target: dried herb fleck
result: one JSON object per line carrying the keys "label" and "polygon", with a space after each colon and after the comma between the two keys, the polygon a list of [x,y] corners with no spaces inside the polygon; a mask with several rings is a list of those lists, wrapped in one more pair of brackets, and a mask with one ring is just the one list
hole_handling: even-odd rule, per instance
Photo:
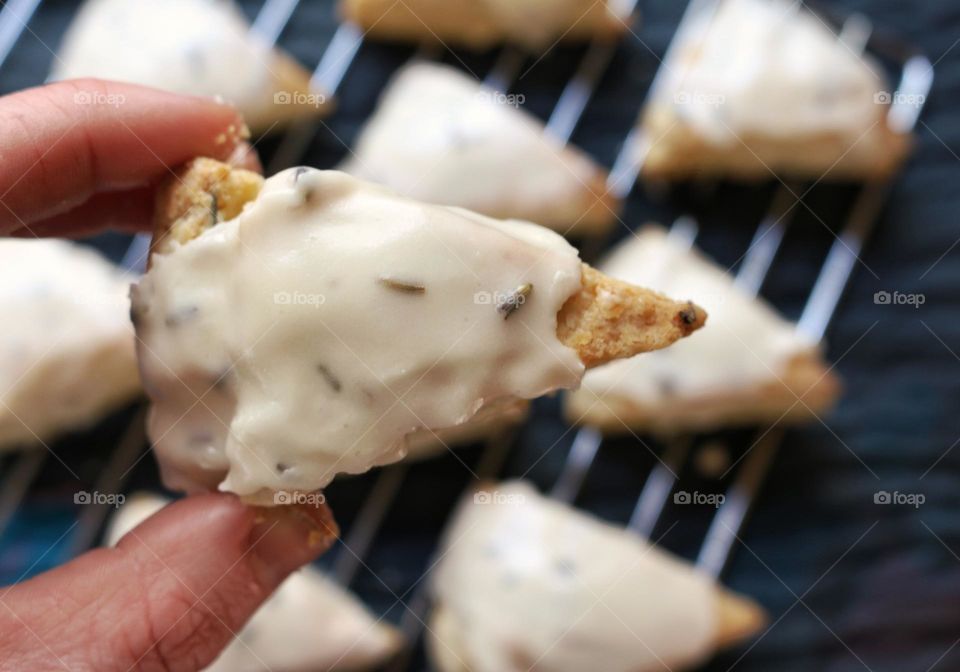
{"label": "dried herb fleck", "polygon": [[379,277],[378,282],[388,288],[397,291],[412,294],[425,294],[425,286],[419,283],[410,281],[404,281],[386,277]]}
{"label": "dried herb fleck", "polygon": [[210,211],[211,219],[211,226],[215,226],[218,222],[219,213],[218,200],[217,195],[215,191],[210,191],[211,201]]}
{"label": "dried herb fleck", "polygon": [[527,299],[533,291],[533,284],[526,283],[521,285],[516,289],[500,299],[497,303],[496,309],[503,317],[506,320],[525,303]]}
{"label": "dried herb fleck", "polygon": [[316,368],[321,375],[334,392],[340,392],[342,388],[342,384],[338,378],[332,374],[328,367],[322,364],[318,364]]}
{"label": "dried herb fleck", "polygon": [[693,325],[697,320],[697,314],[695,309],[691,306],[687,308],[680,311],[679,316],[682,322],[687,325]]}

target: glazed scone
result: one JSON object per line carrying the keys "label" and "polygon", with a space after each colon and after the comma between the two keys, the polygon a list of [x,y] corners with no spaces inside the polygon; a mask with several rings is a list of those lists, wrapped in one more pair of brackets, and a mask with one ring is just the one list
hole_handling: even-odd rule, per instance
{"label": "glazed scone", "polygon": [[432,203],[460,206],[492,217],[525,219],[548,227],[566,235],[583,236],[604,234],[616,221],[622,204],[606,190],[606,172],[583,152],[545,136],[543,124],[503,96],[453,67],[423,62],[406,65],[394,78],[341,169],[363,179],[378,182],[412,198]]}
{"label": "glazed scone", "polygon": [[774,173],[798,178],[861,179],[888,174],[900,164],[908,151],[909,137],[889,129],[886,118],[891,89],[874,60],[842,42],[821,20],[790,0],[721,0],[714,16],[709,10],[692,16],[676,35],[674,47],[664,64],[641,119],[643,141],[637,145],[644,176],[674,180],[695,175],[724,176],[750,180],[770,179]]}
{"label": "glazed scone", "polygon": [[66,33],[54,64],[52,79],[93,77],[145,85],[178,93],[221,97],[236,106],[254,132],[266,131],[292,120],[325,113],[326,98],[322,92],[311,91],[310,74],[288,56],[259,41],[239,9],[229,0],[87,0]]}
{"label": "glazed scone", "polygon": [[[375,668],[398,652],[402,645],[402,637],[394,628],[375,618],[357,598],[312,567],[308,566],[291,575],[260,608],[206,672],[299,672],[309,670],[322,670],[332,672],[356,672]],[[112,547],[127,533],[167,504],[168,500],[153,494],[141,493],[132,496],[111,519],[104,543]]]}
{"label": "glazed scone", "polygon": [[690,293],[704,303],[711,315],[711,328],[663,352],[646,357],[613,362],[586,373],[581,388],[567,396],[566,415],[571,422],[594,425],[609,433],[648,431],[658,433],[710,430],[732,425],[804,421],[829,410],[839,395],[840,383],[824,360],[820,346],[799,334],[793,324],[779,316],[768,304],[737,289],[730,275],[699,252],[672,241],[662,228],[650,225],[624,241],[600,267],[610,275],[667,292]]}
{"label": "glazed scone", "polygon": [[449,428],[467,421],[483,406],[507,398],[529,398],[578,385],[585,367],[669,345],[702,326],[706,315],[697,306],[607,278],[580,262],[576,251],[557,234],[527,222],[495,220],[456,208],[423,204],[339,172],[294,168],[266,179],[206,158],[189,163],[161,189],[150,270],[132,291],[141,369],[152,405],[148,426],[168,486],[191,491],[218,487],[256,501],[272,502],[274,490],[312,491],[325,486],[338,473],[358,473],[405,457],[405,436],[421,428]]}
{"label": "glazed scone", "polygon": [[606,672],[640,672],[689,669],[719,650],[757,634],[767,617],[753,600],[733,594],[690,566],[627,531],[541,496],[528,484],[518,481],[490,486],[468,495],[459,507],[431,579],[436,604],[427,640],[430,657],[440,672],[522,672],[533,669],[549,672],[577,672],[596,669]]}
{"label": "glazed scone", "polygon": [[74,243],[50,239],[38,240],[0,239],[0,314],[9,317],[0,334],[0,448],[20,447],[50,441],[62,433],[87,427],[109,412],[134,399],[140,391],[134,348],[134,335],[129,320],[129,280],[119,269],[91,249]]}
{"label": "glazed scone", "polygon": [[534,52],[546,51],[559,41],[570,42],[597,39],[615,39],[628,29],[629,18],[619,7],[617,0],[405,0],[401,3],[390,0],[341,0],[341,13],[344,18],[357,24],[373,38],[430,44],[445,44],[483,50],[509,41]]}

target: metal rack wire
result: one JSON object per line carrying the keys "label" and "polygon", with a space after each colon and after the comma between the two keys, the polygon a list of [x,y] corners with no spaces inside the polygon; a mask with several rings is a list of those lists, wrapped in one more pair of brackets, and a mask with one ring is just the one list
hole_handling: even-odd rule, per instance
{"label": "metal rack wire", "polygon": [[[864,184],[848,217],[830,249],[813,287],[796,329],[816,341],[824,336],[886,197],[888,182]],[[735,544],[785,433],[775,426],[758,433],[737,469],[734,481],[709,528],[696,563],[702,571],[719,578],[732,556]],[[408,475],[417,465],[399,464],[382,469],[345,538],[331,575],[345,587],[354,581]],[[570,140],[615,52],[616,45],[597,43],[588,47],[574,74],[562,90],[544,131],[564,144]],[[798,185],[784,184],[776,193],[737,271],[736,284],[746,294],[759,294],[788,228],[791,199],[797,199]],[[645,482],[627,527],[636,533],[650,538],[697,438],[684,437],[670,443]],[[902,65],[902,75],[887,119],[892,129],[906,134],[914,128],[923,105],[904,105],[903,100],[924,100],[932,84],[933,70],[927,58],[884,40],[882,44]],[[44,451],[28,450],[0,461],[0,539],[50,454]],[[593,427],[578,428],[561,472],[549,494],[558,501],[574,502],[603,446],[603,436]],[[344,23],[335,33],[313,72],[312,84],[332,95],[343,85],[364,40],[358,27]],[[96,487],[102,492],[118,492],[146,448],[142,410],[137,413],[99,477]],[[641,173],[644,139],[635,126],[628,134],[609,174],[608,188],[617,196],[626,199]],[[0,11],[0,63],[1,67],[43,0],[10,0]],[[299,4],[299,0],[265,0],[250,30],[269,45],[277,42]],[[294,125],[285,135],[268,166],[270,172],[297,163],[319,130],[316,123],[305,122]],[[499,476],[518,432],[514,427],[489,438],[474,473],[479,479]],[[423,580],[405,604],[401,626],[412,645],[421,636],[430,602]],[[526,58],[522,52],[506,47],[483,83],[494,89],[507,92]],[[85,508],[71,541],[71,554],[93,545],[110,509],[106,506]],[[837,37],[855,49],[866,49],[876,38],[866,17],[854,14],[844,21]],[[685,215],[674,222],[670,236],[691,246],[697,235],[697,222]],[[691,0],[683,19],[718,6],[720,0]],[[124,262],[131,268],[144,256],[144,238],[133,243]],[[403,669],[410,659],[409,652],[390,669]]]}

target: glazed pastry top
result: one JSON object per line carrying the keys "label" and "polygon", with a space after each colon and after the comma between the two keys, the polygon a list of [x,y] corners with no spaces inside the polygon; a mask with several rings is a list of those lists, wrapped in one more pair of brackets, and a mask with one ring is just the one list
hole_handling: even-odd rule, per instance
{"label": "glazed pastry top", "polygon": [[599,267],[608,275],[663,291],[693,296],[706,308],[710,316],[709,328],[677,343],[668,349],[647,355],[609,363],[587,372],[580,393],[592,397],[614,394],[628,397],[640,403],[653,403],[667,398],[725,391],[776,380],[791,359],[800,356],[819,356],[817,346],[797,332],[792,323],[782,318],[764,301],[746,294],[735,286],[732,276],[700,253],[670,239],[662,227],[648,226],[626,239]]}
{"label": "glazed pastry top", "polygon": [[95,421],[99,415],[134,396],[139,387],[129,316],[129,278],[92,249],[61,240],[0,239],[0,313],[10,318],[0,333],[0,446],[35,443]]}
{"label": "glazed pastry top", "polygon": [[700,660],[710,651],[716,637],[717,619],[712,581],[630,533],[545,498],[523,481],[494,485],[467,498],[459,509],[434,575],[434,592],[448,627],[437,631],[436,651],[450,650],[474,672],[543,669],[557,672],[591,670],[602,660],[604,670],[623,672],[641,670],[677,669]]}
{"label": "glazed pastry top", "polygon": [[557,312],[581,288],[581,264],[575,250],[555,233],[525,222],[494,220],[459,209],[421,204],[340,172],[291,169],[268,179],[258,197],[236,218],[219,224],[167,254],[154,254],[151,269],[132,293],[140,347],[141,368],[153,403],[148,425],[168,486],[190,490],[216,487],[250,497],[286,490],[309,491],[324,487],[339,472],[357,473],[404,457],[406,435],[421,428],[449,428],[467,420],[485,404],[507,397],[533,398],[556,389],[576,387],[584,369],[575,351],[557,340]]}
{"label": "glazed pastry top", "polygon": [[[375,114],[362,133],[342,170],[389,186],[406,195],[429,202],[460,206],[493,216],[526,218],[564,233],[579,225],[596,224],[595,219],[614,220],[613,210],[596,203],[605,191],[603,173],[588,156],[548,137],[541,123],[520,107],[523,99],[497,92],[454,68],[428,63],[417,63],[404,67],[391,82]],[[586,215],[593,206],[597,212]]]}
{"label": "glazed pastry top", "polygon": [[776,137],[827,133],[860,136],[885,112],[883,93],[886,87],[878,66],[855,45],[845,44],[820,18],[787,0],[721,0],[715,14],[709,10],[693,16],[677,36],[675,47],[665,63],[651,100],[653,106],[671,107],[680,118],[712,142],[739,145],[738,136],[757,134]]}
{"label": "glazed pastry top", "polygon": [[274,110],[275,94],[294,96],[295,91],[284,91],[281,82],[287,74],[287,64],[279,61],[272,48],[256,39],[241,11],[229,0],[88,0],[67,32],[56,59],[52,75],[54,79],[95,77],[139,84],[190,95],[219,96],[237,106],[252,128],[267,126]]}

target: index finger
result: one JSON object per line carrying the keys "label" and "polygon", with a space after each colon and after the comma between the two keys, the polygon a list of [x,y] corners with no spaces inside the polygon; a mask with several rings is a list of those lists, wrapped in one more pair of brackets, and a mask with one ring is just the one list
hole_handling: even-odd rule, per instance
{"label": "index finger", "polygon": [[0,234],[67,211],[99,192],[129,188],[149,184],[167,173],[170,168],[198,155],[227,159],[247,130],[235,109],[212,99],[180,95],[140,86],[90,79],[60,82],[27,90],[0,98]]}

